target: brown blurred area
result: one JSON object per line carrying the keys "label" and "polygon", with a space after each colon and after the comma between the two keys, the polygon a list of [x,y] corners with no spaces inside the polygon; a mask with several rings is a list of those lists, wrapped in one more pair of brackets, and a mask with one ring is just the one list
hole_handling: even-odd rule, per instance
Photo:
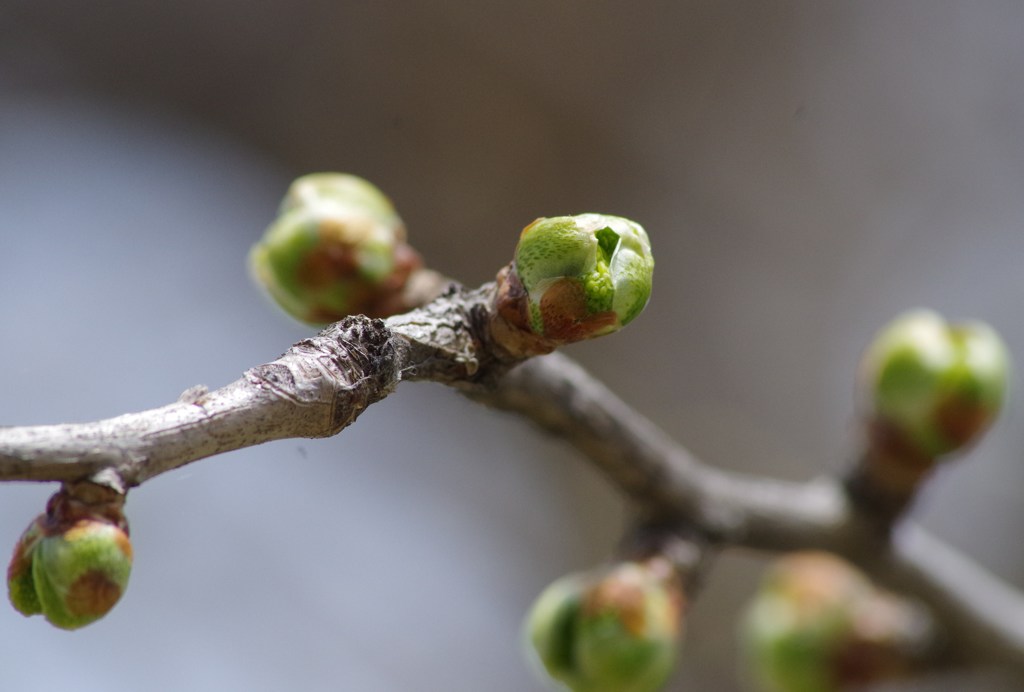
{"label": "brown blurred area", "polygon": [[[1024,5],[1012,2],[582,2],[353,3],[267,0],[48,2],[0,0],[0,188],[19,174],[3,168],[31,113],[47,113],[59,132],[73,133],[79,104],[100,104],[123,121],[154,121],[168,149],[217,141],[234,153],[223,160],[224,194],[201,202],[233,209],[247,222],[201,230],[233,252],[253,241],[291,176],[315,170],[352,171],[378,184],[393,198],[428,264],[471,285],[488,280],[510,256],[517,231],[535,217],[595,210],[633,217],[650,231],[657,264],[654,297],[645,314],[621,334],[570,351],[618,392],[706,460],[730,468],[800,479],[837,470],[856,446],[852,381],[858,355],[874,331],[901,310],[922,306],[992,322],[1016,352],[1024,355],[1024,276]],[[453,487],[467,472],[456,464],[431,491],[407,487],[404,503],[426,502],[469,523],[476,520],[496,555],[512,542],[524,576],[489,595],[481,582],[462,607],[487,610],[510,632],[531,595],[562,572],[586,567],[613,547],[622,514],[618,503],[569,449],[538,441],[516,487],[549,490],[512,497],[483,473]],[[1024,482],[1019,406],[970,457],[938,477],[917,510],[921,522],[1022,587],[1024,559],[1011,547],[1022,523],[1018,490]],[[761,563],[751,555],[723,556],[693,614],[677,689],[738,690],[733,635],[734,620]],[[422,389],[389,411],[402,422],[394,444],[417,452],[416,415],[437,457],[468,464],[484,452],[498,468],[517,464],[523,428],[507,418],[474,412],[440,391]],[[341,689],[453,689],[439,670],[473,665],[469,690],[498,675],[491,689],[521,690],[532,683],[514,650],[479,652],[474,631],[463,642],[426,636],[406,675],[335,679]],[[234,642],[222,668],[211,662],[210,689],[258,689],[239,677],[253,651],[285,646],[269,635],[257,646]],[[208,301],[184,298],[179,312],[162,317],[194,333],[210,333],[217,317]],[[332,649],[307,654],[317,661],[299,689],[332,689]],[[26,339],[31,327],[12,306],[4,330],[8,343]],[[183,354],[174,381],[187,388],[204,354]],[[272,325],[261,343],[264,351],[284,348],[297,333]],[[140,223],[135,241],[160,253],[167,236]],[[12,258],[26,238],[0,222],[0,241]],[[310,447],[310,457],[337,455],[363,421],[329,446]],[[365,446],[390,429],[383,413],[366,424]],[[499,557],[467,552],[436,558],[485,565]],[[267,663],[266,685],[284,678],[285,656]],[[228,379],[252,363],[240,359],[205,377]],[[390,671],[404,665],[375,651],[365,662]],[[533,514],[561,527],[542,541]],[[77,418],[117,414],[92,410],[84,390]],[[171,540],[150,550],[189,555],[188,547]],[[397,467],[380,472],[376,493],[397,479]],[[23,624],[5,615],[0,630],[14,638]],[[132,291],[164,291],[155,267],[149,283]],[[197,157],[176,176],[202,175]],[[441,434],[447,414],[468,419]],[[288,574],[281,583],[303,590],[302,577]],[[241,271],[227,291],[248,291]],[[98,353],[111,336],[101,331],[92,336]],[[168,480],[166,495],[194,493]],[[161,160],[151,157],[140,172],[161,170]],[[9,298],[20,290],[8,280],[0,288]],[[104,268],[135,266],[129,256]],[[83,689],[101,689],[97,672]],[[129,604],[144,618],[146,600]],[[941,682],[926,689],[964,689]]]}

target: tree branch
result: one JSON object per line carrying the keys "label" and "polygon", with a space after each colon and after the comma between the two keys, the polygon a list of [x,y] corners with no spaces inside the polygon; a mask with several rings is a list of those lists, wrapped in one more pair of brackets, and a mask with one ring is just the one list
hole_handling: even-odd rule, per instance
{"label": "tree branch", "polygon": [[460,381],[504,368],[481,338],[481,316],[487,316],[494,289],[491,283],[471,293],[453,285],[447,293],[422,308],[385,321],[358,316],[346,318],[311,338],[298,342],[277,360],[252,368],[236,381],[212,392],[193,387],[177,402],[164,407],[90,423],[0,428],[0,480],[74,481],[112,470],[125,487],[136,486],[157,475],[205,457],[278,439],[297,437],[313,438],[334,435],[352,423],[365,408],[390,394],[401,380]]}
{"label": "tree branch", "polygon": [[840,487],[827,479],[807,484],[730,473],[705,465],[566,356],[557,353],[527,361],[509,372],[495,387],[477,387],[466,392],[473,399],[496,408],[518,413],[573,444],[643,512],[696,524],[713,540],[772,550],[787,550],[809,547],[829,549],[850,511]]}
{"label": "tree branch", "polygon": [[934,664],[1004,665],[1024,676],[1024,596],[913,524],[903,526],[894,539],[847,499],[842,483],[827,479],[792,483],[724,471],[704,464],[563,355],[553,354],[520,364],[492,388],[478,388],[467,394],[485,404],[520,414],[571,443],[632,501],[638,512],[699,531],[715,546],[777,551],[824,549],[853,561],[882,585],[926,604],[938,627],[943,645],[932,652]]}
{"label": "tree branch", "polygon": [[734,546],[769,551],[823,548],[849,558],[883,584],[926,603],[945,638],[944,654],[955,654],[959,662],[1008,666],[1024,676],[1024,598],[967,559],[914,526],[904,526],[894,540],[849,499],[841,483],[828,479],[793,483],[727,472],[703,464],[566,357],[557,354],[531,359],[511,369],[517,358],[492,337],[494,284],[470,292],[452,283],[447,292],[421,308],[384,321],[352,316],[295,345],[278,359],[248,370],[239,380],[212,392],[193,387],[175,404],[92,423],[0,428],[0,481],[76,481],[91,478],[130,488],[164,472],[212,455],[281,438],[330,436],[350,425],[365,408],[390,394],[402,380],[431,380],[453,385],[477,401],[524,416],[575,445],[630,500],[644,521],[686,527],[714,550]]}

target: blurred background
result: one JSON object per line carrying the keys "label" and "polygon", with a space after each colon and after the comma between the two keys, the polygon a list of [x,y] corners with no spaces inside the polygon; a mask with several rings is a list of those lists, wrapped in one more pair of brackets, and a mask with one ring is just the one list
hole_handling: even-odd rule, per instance
{"label": "blurred background", "polygon": [[[310,332],[275,312],[250,282],[243,262],[293,176],[337,169],[365,176],[391,195],[428,264],[471,285],[486,281],[510,258],[518,230],[535,217],[592,210],[630,216],[647,226],[658,258],[654,294],[646,313],[621,334],[569,349],[615,390],[710,463],[800,480],[840,469],[855,448],[853,378],[859,353],[876,329],[902,310],[922,306],[993,322],[1018,354],[1024,354],[1024,233],[1024,5],[1014,2],[583,2],[344,3],[307,0],[0,1],[0,423],[9,425],[91,420],[169,403],[190,385],[223,385]],[[520,620],[537,593],[555,577],[602,562],[618,539],[624,515],[619,500],[573,451],[516,419],[475,407],[439,385],[405,385],[335,439],[282,441],[204,461],[147,483],[128,498],[137,560],[129,592],[108,619],[70,634],[0,607],[0,690],[21,691],[543,690],[521,651]],[[1024,436],[1018,405],[970,457],[940,473],[916,510],[924,524],[1018,586],[1024,586],[1021,533]],[[737,614],[757,581],[761,557],[732,551],[721,558],[693,611],[674,689],[739,690],[734,635]],[[0,532],[10,547],[55,488],[24,484],[0,487]],[[1015,689],[993,679],[969,689]],[[968,689],[941,681],[925,689]]]}

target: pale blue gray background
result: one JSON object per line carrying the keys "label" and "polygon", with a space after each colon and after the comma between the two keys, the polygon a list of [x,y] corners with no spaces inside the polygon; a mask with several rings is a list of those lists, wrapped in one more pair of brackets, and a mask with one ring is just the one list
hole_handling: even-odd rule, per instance
{"label": "pale blue gray background", "polygon": [[[654,297],[645,315],[619,335],[570,350],[622,395],[701,455],[723,466],[802,478],[839,468],[854,447],[852,380],[858,354],[874,329],[903,309],[924,305],[994,322],[1024,362],[1024,7],[1018,3],[655,2],[369,3],[200,1],[0,2],[0,425],[87,420],[164,404],[193,384],[222,385],[309,332],[273,312],[246,277],[243,255],[270,219],[288,180],[306,171],[336,169],[361,173],[391,193],[431,266],[471,283],[487,280],[509,257],[517,231],[536,216],[590,210],[633,216],[650,230],[658,262]],[[200,463],[148,483],[128,501],[138,559],[129,592],[110,618],[72,635],[0,607],[0,690],[35,691],[540,690],[518,650],[520,618],[537,592],[556,576],[600,562],[617,539],[623,512],[616,498],[571,451],[513,419],[476,408],[441,387],[409,384],[334,440],[278,442]],[[931,486],[919,513],[928,526],[1019,585],[1024,585],[1020,546],[1024,440],[1017,406],[988,441]],[[678,689],[736,690],[732,627],[762,562],[732,553],[722,559],[692,613]],[[10,546],[53,489],[41,485],[0,486],[0,546]]]}

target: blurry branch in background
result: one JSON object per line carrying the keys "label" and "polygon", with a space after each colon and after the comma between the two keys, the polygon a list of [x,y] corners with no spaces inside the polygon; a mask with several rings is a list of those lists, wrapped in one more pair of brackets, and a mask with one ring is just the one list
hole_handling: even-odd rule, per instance
{"label": "blurry branch in background", "polygon": [[[632,503],[637,514],[695,531],[716,548],[735,546],[773,552],[801,550],[828,551],[847,558],[882,585],[925,603],[934,624],[926,651],[917,652],[926,666],[965,665],[1005,665],[1024,675],[1024,597],[952,549],[910,523],[889,530],[890,523],[881,526],[875,503],[863,501],[842,480],[823,478],[800,484],[728,472],[702,463],[563,355],[555,354],[527,362],[508,373],[495,388],[471,395],[487,404],[523,415],[576,446]],[[1006,368],[1004,354],[998,351],[996,367]],[[979,432],[992,418],[978,416]]]}
{"label": "blurry branch in background", "polygon": [[[389,200],[354,175],[316,174],[293,183],[277,219],[250,256],[253,272],[283,308],[302,321],[334,324],[221,389],[192,388],[169,406],[92,423],[0,428],[0,481],[61,481],[46,513],[31,523],[18,543],[8,574],[11,601],[25,615],[42,614],[59,627],[77,628],[108,612],[126,586],[131,554],[122,507],[128,490],[162,473],[212,455],[276,439],[335,435],[406,379],[447,383],[475,401],[525,417],[571,443],[627,498],[636,522],[609,565],[557,581],[543,593],[529,616],[530,640],[549,675],[575,690],[658,690],[671,672],[686,610],[716,553],[732,546],[771,552],[826,551],[850,561],[815,553],[780,565],[766,581],[743,627],[755,679],[764,689],[828,690],[953,666],[1002,666],[1024,675],[1024,597],[902,518],[920,487],[943,457],[972,443],[997,417],[1005,396],[1009,355],[996,333],[982,324],[950,326],[932,312],[910,313],[886,327],[867,352],[860,373],[864,449],[845,476],[797,483],[723,471],[700,462],[571,360],[552,351],[567,343],[615,332],[638,315],[649,297],[653,262],[645,231],[627,219],[593,214],[537,220],[523,229],[513,262],[493,282],[469,291],[422,267]],[[857,569],[896,595],[876,589]]]}

